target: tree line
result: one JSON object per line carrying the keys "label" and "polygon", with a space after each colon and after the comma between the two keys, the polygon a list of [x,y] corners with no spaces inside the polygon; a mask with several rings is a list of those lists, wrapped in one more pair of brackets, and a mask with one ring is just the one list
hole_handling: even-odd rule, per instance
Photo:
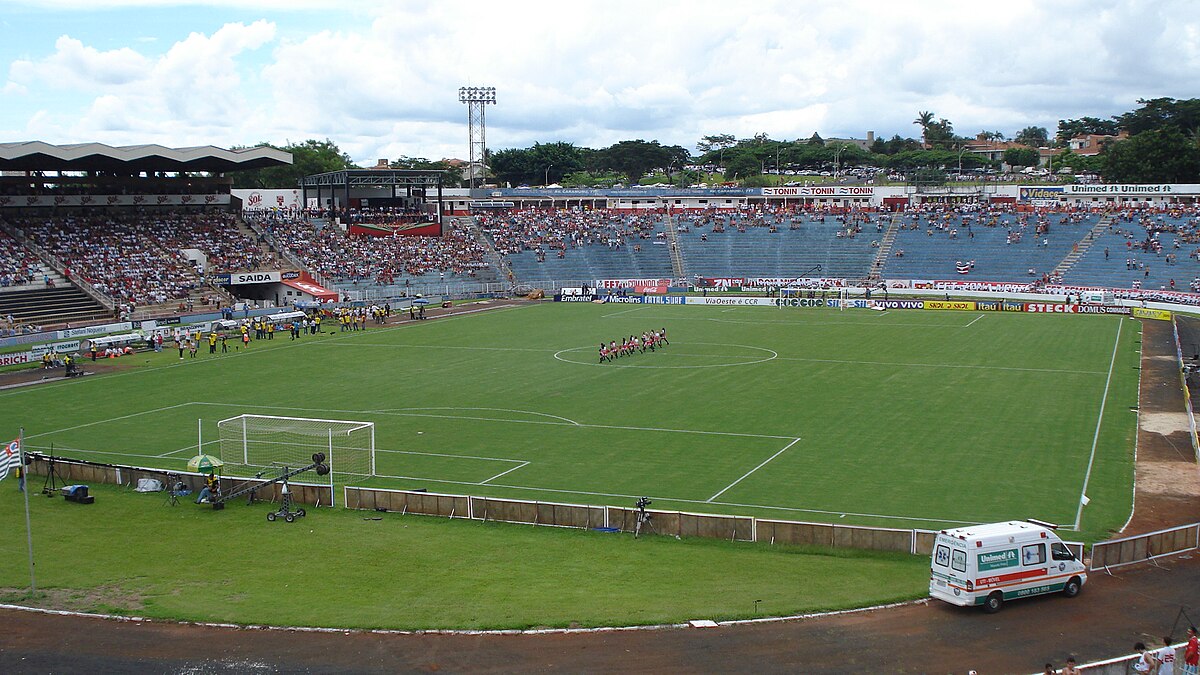
{"label": "tree line", "polygon": [[[731,134],[709,134],[697,141],[695,154],[684,147],[639,139],[622,141],[598,150],[559,140],[487,153],[488,182],[504,185],[559,184],[570,187],[606,187],[650,180],[685,185],[706,181],[716,172],[718,180],[737,181],[746,186],[770,184],[767,175],[790,170],[839,169],[868,165],[936,182],[948,170],[998,169],[1000,164],[966,150],[968,140],[1010,141],[1002,131],[980,131],[972,139],[957,134],[951,121],[928,111],[920,111],[912,123],[921,130],[920,138],[878,138],[866,149],[859,143],[821,138],[817,133],[805,139],[776,140],[763,133],[740,139]],[[1045,127],[1029,126],[1011,135],[1012,146],[1004,152],[1003,163],[1015,167],[1038,166],[1041,148],[1058,148],[1050,168],[1096,173],[1109,182],[1172,183],[1200,182],[1200,99],[1139,99],[1137,109],[1105,119],[1093,117],[1060,120],[1053,139]],[[293,188],[304,175],[358,167],[329,139],[273,146],[293,154],[293,165],[232,173],[235,188]],[[463,171],[444,160],[402,157],[390,163],[392,168],[446,170],[446,186],[462,186]],[[1097,155],[1084,156],[1070,150],[1070,139],[1089,134],[1106,137]]]}

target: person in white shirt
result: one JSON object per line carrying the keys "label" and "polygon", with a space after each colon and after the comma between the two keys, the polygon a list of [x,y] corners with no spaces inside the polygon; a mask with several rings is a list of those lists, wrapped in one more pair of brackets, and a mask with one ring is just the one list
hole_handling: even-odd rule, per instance
{"label": "person in white shirt", "polygon": [[1173,671],[1176,655],[1176,651],[1171,645],[1171,637],[1163,637],[1163,647],[1155,652],[1155,658],[1159,664],[1157,675],[1173,675]]}
{"label": "person in white shirt", "polygon": [[1141,642],[1137,642],[1134,646],[1134,650],[1138,652],[1139,656],[1133,664],[1133,669],[1136,673],[1148,675],[1153,675],[1157,667],[1157,662],[1153,652],[1147,649],[1146,645]]}

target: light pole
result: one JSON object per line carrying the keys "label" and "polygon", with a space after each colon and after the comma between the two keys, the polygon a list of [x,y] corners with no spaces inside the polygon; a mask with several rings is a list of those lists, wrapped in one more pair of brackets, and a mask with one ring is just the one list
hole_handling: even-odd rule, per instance
{"label": "light pole", "polygon": [[842,152],[846,149],[847,145],[839,145],[835,152],[835,176],[838,176],[840,173],[840,156]]}
{"label": "light pole", "polygon": [[496,91],[494,87],[460,87],[459,92],[460,101],[468,106],[469,166],[469,187],[474,188],[483,182],[486,176],[486,129],[484,109],[486,105],[496,104]]}
{"label": "light pole", "polygon": [[961,180],[962,166],[962,157],[965,152],[969,149],[965,146],[959,150],[961,151],[958,154],[958,173]]}
{"label": "light pole", "polygon": [[543,186],[546,187],[549,183],[548,179],[548,175],[549,169],[553,167],[553,164],[549,164],[545,169]]}

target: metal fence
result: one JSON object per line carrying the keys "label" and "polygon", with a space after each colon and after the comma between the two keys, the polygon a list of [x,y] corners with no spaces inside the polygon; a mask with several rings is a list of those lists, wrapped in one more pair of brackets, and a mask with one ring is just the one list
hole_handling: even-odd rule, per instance
{"label": "metal fence", "polygon": [[[744,516],[647,509],[649,520],[642,528],[644,533],[684,537],[699,537],[787,545],[806,545],[888,551],[928,556],[931,551],[936,531],[864,527],[766,519]],[[604,528],[621,532],[634,532],[637,524],[639,510],[632,508],[533,501],[348,486],[344,490],[344,503],[348,508],[584,529]]]}
{"label": "metal fence", "polygon": [[1176,554],[1200,548],[1200,523],[1193,523],[1148,533],[1092,544],[1090,570],[1106,570],[1127,565],[1152,561],[1157,558]]}

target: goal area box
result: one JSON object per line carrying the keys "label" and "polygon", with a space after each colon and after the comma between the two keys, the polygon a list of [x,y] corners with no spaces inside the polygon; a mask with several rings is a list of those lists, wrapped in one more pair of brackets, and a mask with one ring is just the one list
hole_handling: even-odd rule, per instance
{"label": "goal area box", "polygon": [[375,476],[375,431],[373,422],[245,414],[218,421],[219,455],[229,473],[250,475],[266,468],[283,465],[298,468],[312,463],[312,454],[323,453],[332,473],[365,476]]}

